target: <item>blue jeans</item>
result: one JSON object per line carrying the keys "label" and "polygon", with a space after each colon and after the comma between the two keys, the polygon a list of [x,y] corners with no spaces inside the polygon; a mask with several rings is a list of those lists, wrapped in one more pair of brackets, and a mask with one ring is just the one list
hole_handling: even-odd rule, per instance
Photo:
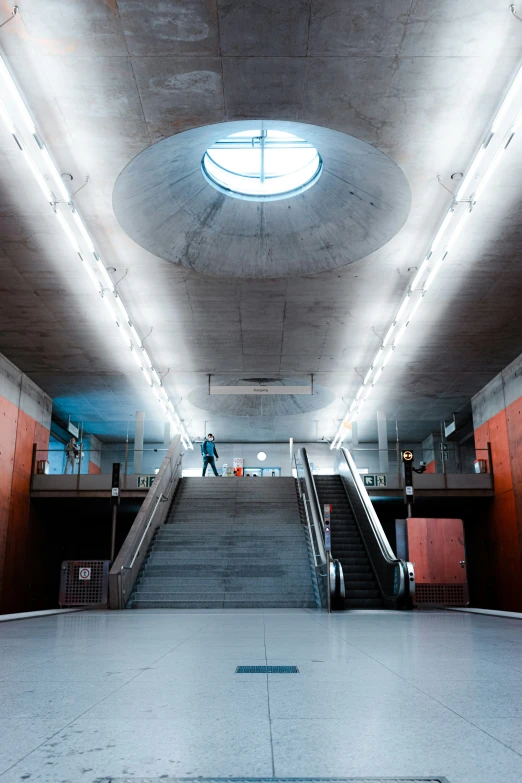
{"label": "blue jeans", "polygon": [[215,458],[212,456],[203,456],[203,467],[202,476],[205,476],[208,465],[211,466],[215,476],[219,476],[215,463]]}

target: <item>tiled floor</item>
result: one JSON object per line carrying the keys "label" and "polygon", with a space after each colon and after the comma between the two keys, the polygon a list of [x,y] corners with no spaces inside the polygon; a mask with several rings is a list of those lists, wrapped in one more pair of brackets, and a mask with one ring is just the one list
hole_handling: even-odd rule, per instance
{"label": "tiled floor", "polygon": [[[522,621],[502,618],[441,612],[419,613],[363,612],[328,615],[312,610],[255,610],[191,611],[148,610],[138,611],[71,614],[0,624],[0,782],[87,783],[112,776],[281,776],[446,776],[451,783],[520,783],[522,779]],[[235,675],[237,664],[297,664],[299,675]]]}

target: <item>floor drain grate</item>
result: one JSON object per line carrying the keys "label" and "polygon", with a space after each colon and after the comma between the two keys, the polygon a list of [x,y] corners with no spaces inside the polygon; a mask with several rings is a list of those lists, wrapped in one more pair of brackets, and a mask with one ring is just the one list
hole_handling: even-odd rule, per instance
{"label": "floor drain grate", "polygon": [[177,778],[173,777],[151,778],[113,778],[103,779],[103,783],[450,783],[445,777],[438,776],[422,777],[410,777],[392,778],[379,776],[381,777],[363,778],[359,777],[355,778],[216,778]]}
{"label": "floor drain grate", "polygon": [[300,673],[296,666],[249,666],[245,665],[236,667],[236,673],[255,674],[255,673],[266,674],[285,674]]}

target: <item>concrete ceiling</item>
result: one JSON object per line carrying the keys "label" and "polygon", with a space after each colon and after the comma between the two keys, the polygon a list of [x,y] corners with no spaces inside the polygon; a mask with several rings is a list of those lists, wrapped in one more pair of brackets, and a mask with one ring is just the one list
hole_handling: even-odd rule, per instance
{"label": "concrete ceiling", "polygon": [[[466,168],[522,57],[522,27],[503,0],[462,4],[449,0],[182,0],[46,0],[22,0],[20,15],[0,30],[0,45],[31,107],[38,126],[62,171],[72,173],[75,188],[90,180],[75,199],[107,265],[117,267],[113,276],[141,334],[151,333],[146,343],[171,395],[194,437],[209,427],[223,440],[309,439],[332,434],[368,366],[452,197],[442,185],[452,188],[451,174]],[[111,202],[117,176],[133,158],[154,143],[191,128],[248,118],[298,121],[341,131],[377,147],[400,166],[412,189],[412,209],[402,230],[382,248],[351,265],[314,275],[264,280],[217,279],[155,257],[130,239],[117,222]],[[93,432],[123,434],[136,409],[146,410],[148,418],[157,418],[132,358],[125,351],[89,281],[82,277],[8,133],[0,128],[0,350],[55,398],[57,412],[87,421]],[[516,137],[470,229],[428,293],[412,333],[405,337],[366,409],[370,418],[377,408],[404,422],[424,419],[426,427],[456,410],[522,350],[520,295],[522,284],[520,204],[522,193],[522,145]],[[328,407],[300,415],[246,419],[206,414],[186,397],[207,382],[207,373],[229,377],[300,377],[313,372],[317,384],[335,395]],[[0,17],[9,15],[11,2],[0,0]]]}

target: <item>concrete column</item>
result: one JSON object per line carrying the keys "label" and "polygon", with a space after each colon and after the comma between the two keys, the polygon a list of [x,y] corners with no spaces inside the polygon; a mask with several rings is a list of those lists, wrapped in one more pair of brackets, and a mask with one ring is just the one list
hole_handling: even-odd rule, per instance
{"label": "concrete column", "polygon": [[169,447],[172,439],[171,432],[171,427],[170,422],[166,421],[164,425],[164,446]]}
{"label": "concrete column", "polygon": [[351,425],[352,437],[352,448],[358,448],[359,443],[358,438],[358,423],[357,421],[353,421]]}
{"label": "concrete column", "polygon": [[389,470],[389,463],[388,444],[387,429],[386,414],[381,411],[377,411],[377,418],[378,443],[379,449],[379,469],[381,473],[387,473]]}
{"label": "concrete column", "polygon": [[136,411],[136,418],[135,437],[134,446],[134,474],[143,473],[143,454],[144,432],[144,423],[145,413],[142,411]]}

